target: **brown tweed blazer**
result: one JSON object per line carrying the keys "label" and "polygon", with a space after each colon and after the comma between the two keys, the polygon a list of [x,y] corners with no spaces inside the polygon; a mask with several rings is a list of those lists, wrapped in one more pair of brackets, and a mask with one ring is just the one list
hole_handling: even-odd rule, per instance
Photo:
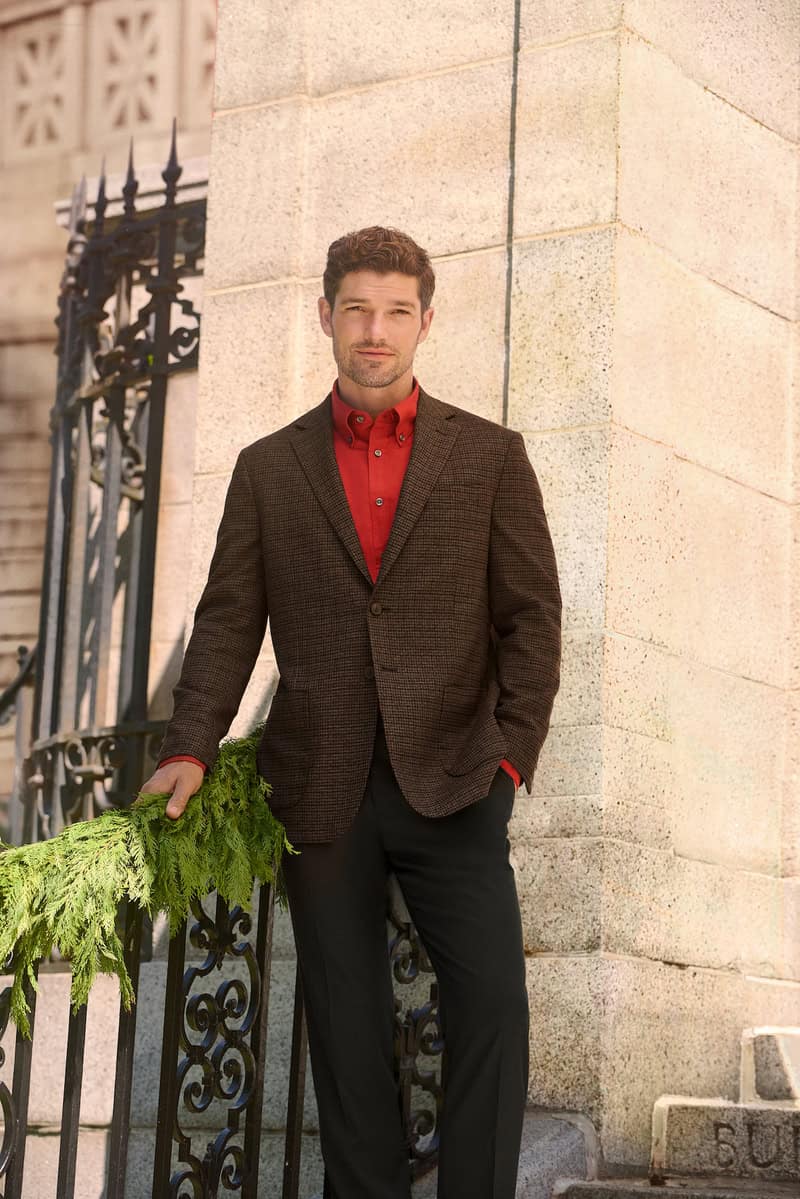
{"label": "brown tweed blazer", "polygon": [[258,770],[273,787],[269,802],[292,842],[332,840],[351,823],[364,794],[380,703],[391,760],[402,792],[413,807],[430,818],[449,814],[485,795],[504,756],[521,772],[528,794],[560,681],[561,601],[555,557],[537,479],[520,433],[433,397],[421,388],[411,450],[389,539],[375,584],[366,565],[334,454],[330,395],[300,418],[242,448],[233,468],[205,588],[198,602],[180,677],[173,691],[174,709],[156,760],[175,754],[193,754],[211,767],[241,701],[269,624],[280,677],[257,752]]}

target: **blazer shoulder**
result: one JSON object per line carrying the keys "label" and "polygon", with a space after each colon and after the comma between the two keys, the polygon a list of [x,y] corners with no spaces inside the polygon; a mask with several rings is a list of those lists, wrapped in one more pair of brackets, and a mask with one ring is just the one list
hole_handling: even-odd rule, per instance
{"label": "blazer shoulder", "polygon": [[457,418],[464,428],[473,432],[484,438],[492,438],[505,449],[516,435],[516,431],[496,421],[465,408],[442,400],[436,400],[443,410]]}
{"label": "blazer shoulder", "polygon": [[327,395],[324,400],[302,414],[294,417],[281,427],[266,434],[243,446],[240,452],[252,461],[262,459],[272,453],[281,453],[290,448],[292,437],[299,429],[320,424],[329,419],[327,405],[329,397]]}

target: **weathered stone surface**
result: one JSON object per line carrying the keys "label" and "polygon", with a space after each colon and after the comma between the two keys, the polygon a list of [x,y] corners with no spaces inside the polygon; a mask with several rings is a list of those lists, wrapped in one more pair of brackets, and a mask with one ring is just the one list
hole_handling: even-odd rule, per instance
{"label": "weathered stone surface", "polygon": [[800,1015],[800,985],[750,977],[731,970],[713,970],[603,954],[569,955],[539,953],[527,959],[531,1018],[529,1103],[550,1109],[586,1112],[601,1134],[605,1161],[616,1166],[645,1170],[650,1156],[652,1107],[659,1095],[669,1093],[722,1095],[733,1102],[738,1099],[741,1030],[752,1025],[795,1026]]}
{"label": "weathered stone surface", "polygon": [[763,1027],[746,1029],[742,1033],[741,1052],[740,1103],[771,1102],[794,1102],[800,1109],[800,1028],[774,1028]]}
{"label": "weathered stone surface", "polygon": [[682,72],[734,106],[789,139],[797,140],[800,115],[797,102],[797,47],[800,42],[800,8],[795,4],[774,0],[758,3],[699,4],[692,0],[671,0],[668,6],[653,0],[625,0],[625,23],[672,60]]}
{"label": "weathered stone surface", "polygon": [[605,550],[608,520],[609,433],[603,426],[525,433],[526,450],[540,483],[558,565],[564,603],[563,622],[564,630],[595,630],[602,627],[605,616],[606,576],[607,565]]}
{"label": "weathered stone surface", "polygon": [[[315,102],[308,129],[305,200],[296,207],[302,215],[302,274],[307,277],[322,275],[328,245],[344,231],[375,223],[403,228],[433,255],[454,254],[503,244],[507,230],[508,135],[512,69],[509,58],[462,68],[452,76],[447,74],[383,84],[362,91],[339,93]],[[342,178],[359,179],[356,187],[342,186]],[[239,225],[246,242],[255,240]],[[271,184],[263,183],[269,197]]]}
{"label": "weathered stone surface", "polygon": [[[520,57],[519,68],[516,138],[514,228],[516,237],[556,230],[572,229],[613,221],[617,196],[616,139],[619,98],[618,60],[619,50],[616,32],[610,31],[604,35],[556,43]],[[558,356],[557,349],[547,352],[553,362]]]}
{"label": "weathered stone surface", "polygon": [[[297,273],[299,263],[302,165],[308,113],[305,99],[296,99],[264,108],[235,110],[215,120],[212,127],[213,174],[209,184],[207,248],[205,286],[214,289],[281,278]],[[270,236],[254,236],[252,231],[269,228]]]}
{"label": "weathered stone surface", "polygon": [[663,1095],[654,1104],[651,1170],[661,1175],[698,1175],[800,1182],[800,1110],[788,1105],[766,1107],[733,1103],[720,1098],[699,1099],[683,1096]]}
{"label": "weathered stone surface", "polygon": [[[311,3],[307,30],[308,86],[311,93],[317,95],[338,91],[345,87],[361,87],[377,81],[399,79],[465,66],[473,62],[511,56],[513,42],[514,6],[511,0],[440,0],[425,11],[422,25],[416,5],[388,0],[373,0],[369,8],[369,36],[363,36],[365,10],[358,0],[338,0],[335,20],[320,19],[320,11]],[[359,32],[358,36],[341,36],[345,29]],[[282,27],[279,36],[282,47],[284,35]],[[267,62],[276,55],[267,51]]]}
{"label": "weathered stone surface", "polygon": [[785,250],[792,245],[795,201],[793,145],[686,76],[671,59],[625,29],[620,36],[619,178],[617,219],[663,247],[690,268],[786,317],[793,315],[795,284],[793,255]]}
{"label": "weathered stone surface", "polygon": [[[600,1181],[584,1182],[564,1178],[557,1182],[552,1192],[552,1199],[638,1199],[644,1196],[652,1197],[664,1194],[665,1188],[654,1189],[648,1180],[610,1179]],[[690,1182],[682,1181],[679,1188],[668,1188],[667,1193],[680,1195],[681,1199],[750,1199],[796,1199],[796,1189],[793,1184],[770,1184],[766,1190],[762,1184],[758,1184],[758,1191],[747,1188],[737,1181],[734,1188],[727,1186],[708,1185],[704,1182],[694,1185]]]}
{"label": "weathered stone surface", "polygon": [[[615,419],[626,428],[673,448],[680,456],[765,493],[788,499],[791,479],[792,377],[786,366],[794,333],[790,322],[699,275],[689,271],[657,245],[622,226],[614,239],[614,266],[617,284],[613,309],[613,389],[609,386]],[[570,275],[568,293],[577,285]],[[756,393],[761,398],[756,406],[751,399]],[[594,354],[602,354],[602,343]]]}
{"label": "weathered stone surface", "polygon": [[511,333],[508,425],[527,431],[560,429],[609,420],[611,406],[610,371],[613,354],[615,315],[613,288],[615,238],[611,229],[603,227],[564,238],[556,235],[522,242],[514,246],[511,309]]}

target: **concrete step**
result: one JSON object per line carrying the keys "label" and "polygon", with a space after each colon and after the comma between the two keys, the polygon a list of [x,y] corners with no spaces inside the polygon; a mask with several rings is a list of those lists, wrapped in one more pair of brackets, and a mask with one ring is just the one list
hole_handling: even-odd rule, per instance
{"label": "concrete step", "polygon": [[767,1189],[760,1183],[744,1182],[726,1185],[718,1182],[681,1179],[672,1180],[665,1185],[653,1186],[648,1180],[610,1179],[599,1181],[583,1181],[560,1179],[552,1190],[552,1199],[643,1199],[644,1195],[652,1199],[736,1199],[797,1199],[797,1189],[794,1184],[772,1185]]}
{"label": "concrete step", "polygon": [[780,1103],[795,1102],[800,1108],[800,1027],[756,1027],[743,1030],[741,1045],[740,1103]]}
{"label": "concrete step", "polygon": [[[591,1123],[581,1115],[569,1113],[549,1113],[537,1110],[530,1110],[525,1113],[516,1194],[516,1199],[551,1199],[555,1182],[567,1173],[574,1177],[585,1176],[596,1168],[598,1150],[595,1131]],[[412,1186],[413,1199],[437,1199],[438,1171],[434,1168]],[[317,1192],[311,1199],[322,1199],[321,1192]]]}
{"label": "concrete step", "polygon": [[754,1179],[764,1184],[774,1181],[794,1183],[796,1194],[800,1189],[800,1110],[795,1104],[779,1105],[738,1104],[721,1098],[698,1099],[690,1097],[664,1095],[655,1102],[653,1114],[653,1134],[650,1173],[662,1176],[702,1176],[716,1178]]}

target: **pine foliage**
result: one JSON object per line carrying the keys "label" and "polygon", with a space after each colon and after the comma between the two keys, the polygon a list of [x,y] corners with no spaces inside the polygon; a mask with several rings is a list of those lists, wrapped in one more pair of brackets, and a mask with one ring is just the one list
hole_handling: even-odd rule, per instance
{"label": "pine foliage", "polygon": [[55,838],[16,848],[0,844],[0,968],[8,962],[13,973],[11,1016],[24,1035],[30,1036],[29,1012],[23,987],[26,979],[36,988],[34,966],[55,948],[72,964],[71,1002],[74,1012],[85,1003],[97,972],[117,974],[124,1004],[128,1009],[135,998],[124,959],[117,918],[121,902],[129,899],[151,916],[164,911],[173,937],[187,916],[191,899],[216,891],[231,905],[250,906],[256,880],[273,883],[277,901],[285,908],[286,897],[279,865],[284,851],[294,852],[281,823],[273,816],[266,801],[272,787],[257,773],[255,756],[263,721],[246,736],[222,741],[216,761],[178,820],[165,816],[168,794],[140,793],[129,808],[108,810],[94,819],[69,825]]}

